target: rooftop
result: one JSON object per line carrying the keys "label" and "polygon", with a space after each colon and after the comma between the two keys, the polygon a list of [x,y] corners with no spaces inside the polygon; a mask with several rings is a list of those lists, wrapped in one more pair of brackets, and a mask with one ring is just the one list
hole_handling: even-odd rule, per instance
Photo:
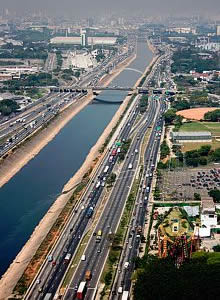
{"label": "rooftop", "polygon": [[172,132],[173,136],[176,137],[183,137],[187,136],[191,137],[202,136],[206,136],[211,137],[211,132],[206,131],[202,132],[204,131],[194,132],[185,132],[181,131],[183,132]]}

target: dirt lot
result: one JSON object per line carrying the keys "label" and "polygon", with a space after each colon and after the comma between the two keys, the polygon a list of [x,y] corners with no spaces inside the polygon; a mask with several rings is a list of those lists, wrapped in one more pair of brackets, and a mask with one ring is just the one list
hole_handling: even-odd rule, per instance
{"label": "dirt lot", "polygon": [[204,114],[210,111],[212,111],[218,109],[216,106],[216,108],[212,107],[213,108],[196,108],[184,110],[177,112],[177,115],[180,115],[187,119],[198,120],[202,120],[204,118]]}
{"label": "dirt lot", "polygon": [[162,196],[162,200],[168,201],[173,200],[194,200],[194,193],[198,193],[202,196],[208,196],[208,191],[216,188],[220,189],[220,168],[213,168],[199,168],[183,170],[173,171],[162,171],[162,178],[158,182],[158,184],[160,191],[163,191]]}

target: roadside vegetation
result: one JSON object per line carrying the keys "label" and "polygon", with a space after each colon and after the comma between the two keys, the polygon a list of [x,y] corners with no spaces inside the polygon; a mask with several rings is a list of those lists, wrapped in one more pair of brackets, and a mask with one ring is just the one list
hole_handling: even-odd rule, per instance
{"label": "roadside vegetation", "polygon": [[173,63],[171,67],[171,71],[174,73],[188,73],[192,70],[195,70],[196,72],[200,72],[220,69],[219,64],[219,59],[217,54],[213,53],[211,54],[209,58],[205,59],[203,59],[203,57],[199,55],[198,54],[200,50],[193,47],[189,47],[188,49],[181,47],[183,48],[179,48],[174,54],[172,58],[173,59]]}
{"label": "roadside vegetation", "polygon": [[178,268],[177,268],[172,260],[168,258],[164,259],[159,259],[158,257],[146,255],[143,259],[136,260],[137,280],[134,289],[134,300],[144,300],[146,299],[151,300],[160,299],[164,300],[169,299],[173,300],[176,299],[186,299],[190,300],[199,299],[218,299],[220,291],[219,279],[220,269],[220,252],[212,253],[198,252],[193,255],[191,259]]}
{"label": "roadside vegetation", "polygon": [[3,116],[7,116],[11,114],[12,112],[16,112],[17,110],[18,108],[19,110],[19,105],[17,105],[16,101],[12,100],[8,99],[10,100],[5,99],[5,100],[0,101],[0,112]]}

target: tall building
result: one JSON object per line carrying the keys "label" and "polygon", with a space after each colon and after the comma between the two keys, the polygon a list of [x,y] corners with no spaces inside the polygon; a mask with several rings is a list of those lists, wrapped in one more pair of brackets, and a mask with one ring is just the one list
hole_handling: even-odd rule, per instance
{"label": "tall building", "polygon": [[220,35],[220,25],[217,25],[216,32],[219,37]]}
{"label": "tall building", "polygon": [[81,39],[81,44],[83,47],[87,46],[88,42],[87,44],[88,41],[87,40],[87,33],[86,29],[81,29],[80,33]]}

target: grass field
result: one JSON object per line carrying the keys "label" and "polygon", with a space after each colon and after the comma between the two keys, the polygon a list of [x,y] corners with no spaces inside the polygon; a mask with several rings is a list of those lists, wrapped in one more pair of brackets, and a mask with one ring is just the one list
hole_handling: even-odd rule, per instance
{"label": "grass field", "polygon": [[184,152],[193,150],[197,150],[198,149],[202,146],[207,145],[211,145],[213,150],[216,150],[214,149],[220,148],[220,141],[214,141],[211,143],[184,143],[181,147],[181,151]]}
{"label": "grass field", "polygon": [[211,135],[220,135],[220,123],[214,122],[192,122],[190,123],[186,123],[181,126],[179,131],[186,131],[190,132],[201,131],[209,131],[213,134]]}

